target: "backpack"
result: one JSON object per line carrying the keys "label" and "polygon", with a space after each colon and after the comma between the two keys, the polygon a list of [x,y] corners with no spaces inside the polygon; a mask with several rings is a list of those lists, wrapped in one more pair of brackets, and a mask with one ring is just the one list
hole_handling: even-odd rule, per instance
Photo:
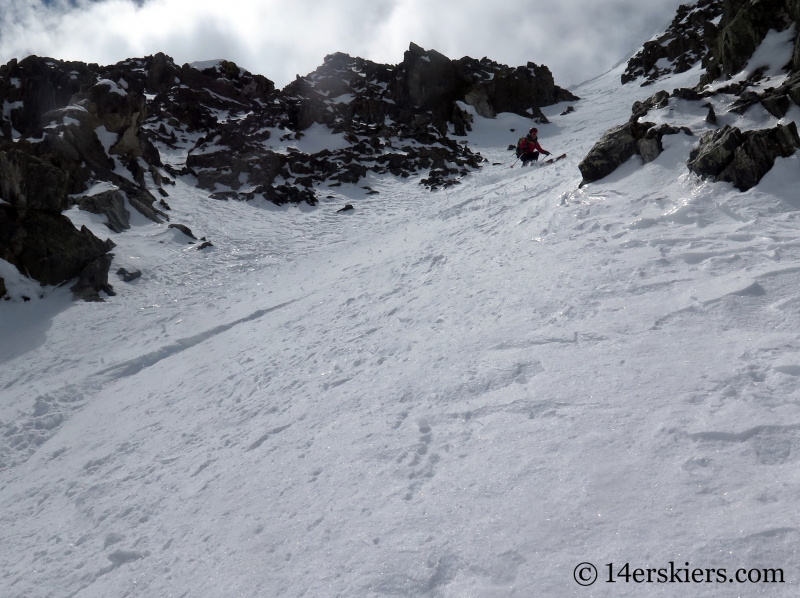
{"label": "backpack", "polygon": [[524,148],[527,144],[527,140],[526,137],[521,137],[518,141],[516,148],[516,156],[519,160],[524,153]]}

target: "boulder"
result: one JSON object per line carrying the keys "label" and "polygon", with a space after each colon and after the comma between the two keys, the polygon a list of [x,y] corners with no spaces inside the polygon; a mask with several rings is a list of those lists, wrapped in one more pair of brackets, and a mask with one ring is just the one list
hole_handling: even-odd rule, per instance
{"label": "boulder", "polygon": [[787,125],[778,124],[775,128],[741,132],[738,128],[727,126],[704,135],[691,153],[687,165],[690,170],[699,176],[717,181],[731,182],[738,190],[745,191],[755,186],[772,167],[777,157],[787,157],[792,155],[800,145],[800,138],[794,121]]}
{"label": "boulder", "polygon": [[689,170],[702,177],[709,177],[715,179],[732,162],[736,149],[743,143],[744,137],[738,128],[727,125],[719,129],[704,134],[696,147],[691,150],[687,165]]}
{"label": "boulder", "polygon": [[[685,126],[680,128],[665,124],[656,127],[653,122],[640,122],[635,111],[634,115],[629,122],[618,126],[606,132],[590,151],[579,165],[583,178],[582,185],[602,179],[635,155],[640,155],[645,164],[656,159],[663,150],[662,139],[664,135],[676,134],[682,132],[691,136],[693,132]],[[640,105],[638,114],[643,113]],[[637,110],[636,103],[633,110]]]}
{"label": "boulder", "polygon": [[792,83],[789,87],[787,92],[792,101],[797,105],[800,105],[800,80]]}
{"label": "boulder", "polygon": [[115,245],[110,240],[102,241],[93,235],[84,225],[79,232],[66,216],[37,210],[28,210],[24,215],[12,206],[0,205],[0,257],[16,266],[18,270],[45,285],[56,285],[78,276],[87,265],[108,252]]}
{"label": "boulder", "polygon": [[630,123],[626,123],[608,130],[593,147],[579,165],[579,169],[583,177],[583,184],[594,182],[607,176],[637,153],[637,143],[631,131]]}
{"label": "boulder", "polygon": [[130,271],[123,267],[118,269],[116,273],[124,282],[130,282],[142,276],[142,272],[137,269],[130,270]]}
{"label": "boulder", "polygon": [[190,228],[186,226],[181,224],[174,223],[168,225],[168,228],[173,228],[178,230],[187,236],[193,239],[198,239],[193,234]]}
{"label": "boulder", "polygon": [[780,125],[772,129],[746,132],[743,144],[736,149],[733,160],[718,176],[717,180],[730,182],[741,191],[745,191],[756,185],[773,166],[776,158],[792,156],[800,145],[800,140],[795,122],[790,122],[788,126]]}
{"label": "boulder", "polygon": [[779,94],[772,94],[762,98],[761,103],[768,112],[777,118],[780,119],[784,117],[788,111],[791,105],[791,101],[787,95]]}
{"label": "boulder", "polygon": [[632,107],[632,114],[634,119],[647,115],[651,109],[658,109],[666,107],[669,103],[670,94],[664,90],[662,90],[643,101],[635,101]]}
{"label": "boulder", "polygon": [[703,96],[697,91],[691,88],[678,88],[673,90],[672,96],[681,99],[691,101],[696,101],[702,99]]}
{"label": "boulder", "polygon": [[129,204],[140,213],[154,222],[159,223],[163,222],[161,217],[169,221],[168,215],[154,207],[156,199],[149,191],[134,184],[122,177],[118,177],[113,181],[118,184],[125,193],[128,199]]}
{"label": "boulder", "polygon": [[82,197],[78,198],[77,203],[80,209],[86,211],[97,214],[104,214],[107,218],[106,226],[113,231],[118,233],[130,228],[130,214],[125,207],[124,195],[118,190],[109,190],[95,195]]}
{"label": "boulder", "polygon": [[104,300],[99,294],[100,290],[110,296],[117,294],[113,291],[113,287],[108,282],[108,274],[113,258],[113,254],[107,253],[90,262],[81,272],[76,283],[71,289],[76,299],[80,299],[91,302],[103,302]]}
{"label": "boulder", "polygon": [[283,184],[279,185],[260,186],[255,189],[255,193],[260,193],[266,199],[277,205],[282,205],[288,203],[298,204],[304,202],[312,206],[317,205],[318,201],[314,192],[312,189],[301,189],[292,185]]}

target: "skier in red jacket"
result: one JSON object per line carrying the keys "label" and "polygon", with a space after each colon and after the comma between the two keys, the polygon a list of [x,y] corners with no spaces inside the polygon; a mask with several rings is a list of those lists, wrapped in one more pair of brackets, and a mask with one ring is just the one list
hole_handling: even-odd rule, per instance
{"label": "skier in red jacket", "polygon": [[549,156],[550,153],[542,148],[538,141],[538,128],[531,128],[528,134],[520,143],[520,148],[521,152],[520,158],[522,162],[522,166],[525,166],[528,162],[532,162],[538,161],[540,153]]}

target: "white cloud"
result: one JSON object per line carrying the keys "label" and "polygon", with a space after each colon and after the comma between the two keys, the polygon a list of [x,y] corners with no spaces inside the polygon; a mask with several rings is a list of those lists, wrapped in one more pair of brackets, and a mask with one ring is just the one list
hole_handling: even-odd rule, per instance
{"label": "white cloud", "polygon": [[469,55],[478,58],[485,56],[513,66],[531,61],[551,67],[559,85],[571,85],[603,72],[669,22],[681,0],[666,0],[656,3],[633,0],[517,0],[510,2],[488,2],[484,0],[223,0],[149,0],[140,6],[129,0],[51,0],[47,6],[39,0],[3,0],[11,5],[0,14],[0,63],[32,54],[90,62],[107,63],[163,51],[180,63],[213,58],[227,58],[249,70],[263,74],[282,87],[298,74],[306,74],[320,65],[325,54],[341,51],[391,65],[400,62],[410,40],[454,58]]}

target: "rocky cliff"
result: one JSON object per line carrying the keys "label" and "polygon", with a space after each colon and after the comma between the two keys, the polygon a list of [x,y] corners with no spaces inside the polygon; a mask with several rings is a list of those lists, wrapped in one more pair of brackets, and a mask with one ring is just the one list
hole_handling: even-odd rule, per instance
{"label": "rocky cliff", "polygon": [[[278,91],[271,81],[224,60],[181,66],[162,53],[109,66],[62,61],[32,56],[0,66],[0,199],[0,257],[43,284],[59,284],[76,280],[74,294],[88,300],[103,300],[99,293],[113,294],[107,275],[113,242],[96,238],[88,229],[77,230],[62,212],[77,204],[81,209],[105,215],[108,227],[117,233],[128,228],[129,207],[157,222],[169,220],[166,188],[176,176],[187,177],[217,200],[248,200],[259,196],[278,204],[290,202],[316,203],[315,185],[357,183],[370,171],[404,177],[427,170],[421,183],[433,190],[453,185],[483,162],[483,158],[456,139],[471,129],[471,114],[459,106],[473,106],[478,114],[492,119],[499,112],[512,112],[546,123],[540,107],[578,98],[556,85],[548,68],[531,63],[514,68],[485,59],[452,59],[412,44],[399,65],[385,65],[340,53],[327,56],[322,66]],[[276,151],[274,141],[300,140],[315,124],[344,137],[343,147],[309,154],[298,150]],[[162,152],[172,157],[162,162]]]}
{"label": "rocky cliff", "polygon": [[[675,109],[677,99],[700,103],[709,110],[706,122],[713,126],[718,126],[712,98],[733,117],[741,116],[758,105],[775,120],[775,126],[747,132],[726,123],[702,135],[686,163],[689,170],[699,176],[715,181],[727,181],[743,192],[755,186],[772,167],[776,158],[791,156],[800,145],[795,123],[783,124],[776,121],[785,117],[791,106],[800,103],[800,0],[699,0],[695,5],[682,5],[665,33],[646,43],[630,61],[621,77],[622,84],[639,81],[642,86],[657,84],[669,74],[685,72],[700,63],[702,73],[695,87],[660,92],[643,101],[634,104],[629,122],[608,130],[580,164],[584,184],[600,180],[636,154],[646,163],[661,152],[661,137],[678,131],[643,120],[655,108]],[[783,34],[794,49],[790,56],[776,68],[765,63],[776,58],[764,53],[758,62],[751,63],[757,50],[770,34]]]}

